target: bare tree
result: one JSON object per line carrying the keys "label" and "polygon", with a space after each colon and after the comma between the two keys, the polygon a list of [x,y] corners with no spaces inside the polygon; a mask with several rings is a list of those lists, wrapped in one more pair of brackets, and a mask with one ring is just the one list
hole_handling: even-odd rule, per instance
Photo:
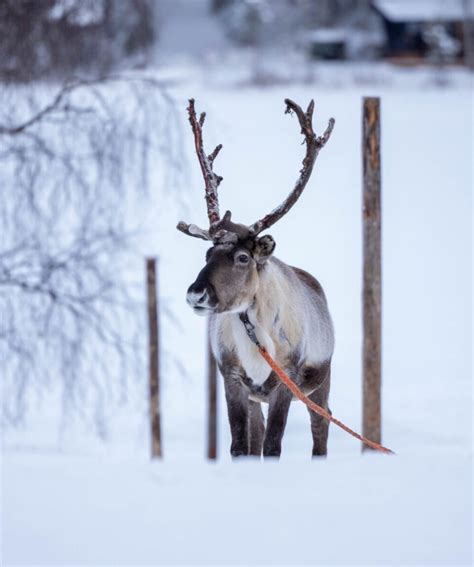
{"label": "bare tree", "polygon": [[142,62],[149,48],[153,45],[156,35],[154,12],[157,3],[151,0],[0,0],[0,77],[4,80],[25,81],[46,76],[67,76],[74,72],[90,72],[103,74],[120,65],[132,56],[139,56]]}
{"label": "bare tree", "polygon": [[138,194],[143,198],[160,154],[176,172],[180,159],[176,110],[163,85],[156,80],[130,76],[68,83],[51,97],[51,87],[4,87],[1,92],[0,147],[0,220],[2,231],[0,250],[0,355],[2,362],[3,417],[6,424],[15,424],[24,416],[29,392],[43,390],[59,380],[65,409],[74,408],[84,414],[84,399],[95,415],[99,431],[103,433],[102,409],[108,395],[117,398],[126,396],[127,369],[140,362],[135,351],[142,321],[143,305],[136,305],[136,299],[126,269],[130,225],[123,214],[127,204]]}

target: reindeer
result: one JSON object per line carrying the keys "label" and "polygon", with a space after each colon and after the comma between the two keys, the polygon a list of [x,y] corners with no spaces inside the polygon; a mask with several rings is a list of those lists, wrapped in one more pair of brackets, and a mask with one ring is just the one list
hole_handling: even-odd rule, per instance
{"label": "reindeer", "polygon": [[[324,292],[318,281],[306,271],[286,264],[273,256],[276,241],[269,235],[259,236],[286,214],[299,198],[309,179],[318,153],[330,137],[334,124],[331,118],[324,134],[318,137],[313,131],[312,120],[314,101],[310,103],[305,113],[293,100],[285,99],[287,113],[295,112],[305,138],[306,152],[296,185],[284,202],[270,213],[250,226],[232,222],[230,210],[221,218],[219,213],[218,188],[222,178],[213,171],[214,161],[223,146],[219,144],[210,155],[206,155],[203,146],[202,129],[206,113],[197,118],[192,98],[187,109],[194,136],[196,151],[205,181],[205,196],[210,227],[206,230],[180,221],[177,228],[185,234],[212,242],[206,256],[206,263],[187,292],[187,301],[196,314],[209,316],[212,349],[223,377],[232,439],[230,452],[233,457],[252,455],[268,457],[279,457],[292,394],[271,370],[247,335],[247,329],[253,328],[260,343],[311,400],[329,411],[328,404],[332,355],[334,347],[334,331]],[[327,455],[328,421],[315,413],[310,412],[313,443],[312,456]],[[262,401],[269,405],[266,427],[261,407]]]}

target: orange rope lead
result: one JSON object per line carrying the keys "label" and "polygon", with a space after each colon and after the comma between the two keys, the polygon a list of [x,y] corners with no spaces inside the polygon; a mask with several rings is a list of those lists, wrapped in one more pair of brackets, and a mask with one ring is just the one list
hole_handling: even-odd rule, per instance
{"label": "orange rope lead", "polygon": [[387,454],[395,454],[393,451],[383,446],[364,437],[351,429],[343,423],[335,418],[326,410],[308,398],[276,363],[264,347],[258,346],[259,352],[279,378],[291,391],[295,397],[302,401],[308,408],[336,425],[371,448]]}

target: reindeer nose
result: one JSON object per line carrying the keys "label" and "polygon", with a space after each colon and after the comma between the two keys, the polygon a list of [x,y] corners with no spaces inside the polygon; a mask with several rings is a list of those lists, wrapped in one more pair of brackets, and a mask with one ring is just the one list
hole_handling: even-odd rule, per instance
{"label": "reindeer nose", "polygon": [[187,292],[187,303],[193,308],[211,308],[212,306],[210,305],[211,301],[210,293],[209,293],[207,285],[203,286],[201,282],[194,282],[189,288]]}
{"label": "reindeer nose", "polygon": [[193,307],[204,304],[208,296],[206,289],[197,290],[192,286],[188,289],[186,298],[188,303],[191,307]]}

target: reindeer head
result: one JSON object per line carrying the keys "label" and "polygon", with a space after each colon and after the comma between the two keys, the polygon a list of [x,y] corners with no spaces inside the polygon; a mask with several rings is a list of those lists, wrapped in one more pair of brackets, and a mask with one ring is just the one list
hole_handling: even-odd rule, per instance
{"label": "reindeer head", "polygon": [[276,244],[270,235],[260,237],[251,233],[249,228],[241,224],[236,224],[231,221],[231,212],[227,211],[223,219],[219,221],[218,230],[213,239],[213,246],[208,249],[206,256],[206,264],[188,290],[187,295],[187,301],[197,314],[207,315],[211,310],[218,313],[227,312],[241,312],[246,310],[252,303],[258,288],[260,271],[272,254]]}
{"label": "reindeer head", "polygon": [[275,243],[270,235],[259,236],[261,232],[270,227],[286,214],[299,198],[309,179],[318,153],[328,140],[334,126],[334,120],[330,119],[328,126],[323,136],[317,137],[313,131],[312,120],[315,101],[311,101],[306,112],[291,100],[285,99],[287,113],[294,111],[297,115],[306,144],[306,153],[300,173],[293,190],[283,203],[260,220],[249,226],[232,222],[231,212],[227,211],[221,220],[219,212],[218,187],[223,178],[213,172],[213,163],[223,145],[218,145],[212,153],[207,156],[203,148],[202,129],[205,118],[205,112],[197,119],[193,99],[190,99],[188,109],[189,118],[194,135],[196,151],[205,182],[205,195],[210,228],[206,231],[192,224],[178,223],[177,228],[184,233],[214,243],[206,255],[206,264],[188,290],[187,301],[196,313],[206,315],[211,312],[221,313],[228,312],[243,312],[252,304],[259,285],[259,274],[274,251]]}

